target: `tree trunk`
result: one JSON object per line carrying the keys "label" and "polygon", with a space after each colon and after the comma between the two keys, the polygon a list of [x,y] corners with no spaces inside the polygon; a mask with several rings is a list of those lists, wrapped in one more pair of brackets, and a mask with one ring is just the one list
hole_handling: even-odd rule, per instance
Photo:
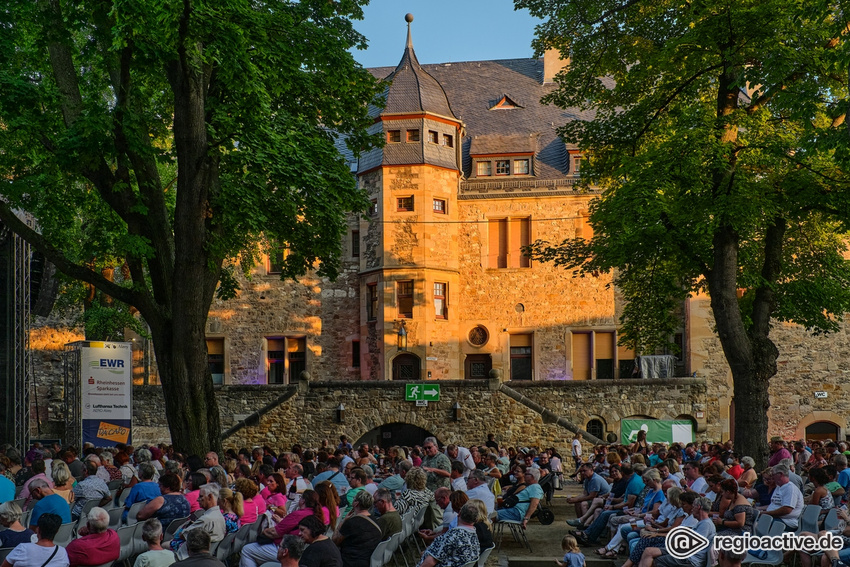
{"label": "tree trunk", "polygon": [[175,449],[187,455],[201,455],[210,450],[221,451],[221,430],[218,405],[208,364],[204,332],[205,316],[197,317],[180,317],[162,324],[151,325],[151,333],[165,401],[165,415]]}

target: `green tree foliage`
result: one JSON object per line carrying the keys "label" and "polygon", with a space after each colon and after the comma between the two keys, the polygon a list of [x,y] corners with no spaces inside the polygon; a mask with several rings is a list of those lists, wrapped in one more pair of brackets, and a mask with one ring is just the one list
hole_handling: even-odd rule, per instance
{"label": "green tree foliage", "polygon": [[537,50],[556,48],[571,57],[571,64],[558,78],[559,87],[547,100],[564,108],[593,109],[593,119],[570,121],[559,130],[564,139],[579,144],[591,159],[581,172],[585,183],[605,190],[590,209],[593,240],[535,244],[534,254],[580,273],[611,270],[627,304],[623,312],[626,342],[645,354],[653,352],[672,332],[671,310],[691,293],[708,292],[718,334],[734,380],[736,450],[765,462],[769,379],[776,374],[778,350],[769,337],[773,321],[794,321],[817,333],[835,331],[850,306],[850,267],[845,257],[850,201],[846,120],[848,51],[846,3],[821,0],[790,2],[783,0],[705,0],[694,2],[666,0],[517,0],[515,4],[546,20],[538,27]]}
{"label": "green tree foliage", "polygon": [[[364,1],[125,0],[9,0],[0,12],[0,180],[0,219],[37,248],[66,275],[92,285],[111,298],[137,308],[151,329],[173,443],[181,450],[196,453],[220,446],[219,415],[206,359],[205,326],[208,310],[222,276],[224,297],[235,294],[232,262],[242,251],[258,252],[268,237],[287,248],[282,276],[293,277],[315,267],[321,275],[336,277],[346,211],[362,210],[368,204],[335,145],[342,134],[355,153],[377,142],[368,133],[368,104],[378,102],[377,82],[354,61],[349,49],[363,46],[365,39],[352,28],[351,19],[361,18]],[[91,267],[90,258],[117,260],[111,265],[126,265],[129,280],[118,284]],[[26,226],[12,212],[25,209],[36,219],[37,231]]]}

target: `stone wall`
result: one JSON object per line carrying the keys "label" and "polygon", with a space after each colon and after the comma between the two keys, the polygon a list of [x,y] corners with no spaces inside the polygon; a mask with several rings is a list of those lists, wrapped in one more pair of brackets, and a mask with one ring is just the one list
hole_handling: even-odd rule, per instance
{"label": "stone wall", "polygon": [[[572,433],[543,419],[540,415],[498,391],[498,381],[485,380],[431,381],[441,386],[441,400],[422,408],[404,400],[404,384],[388,381],[334,382],[311,382],[307,393],[297,394],[262,417],[257,424],[242,428],[224,442],[225,448],[268,444],[274,447],[287,447],[296,442],[316,447],[323,438],[333,439],[344,433],[354,441],[382,424],[405,423],[420,427],[434,434],[444,443],[481,443],[489,432],[496,433],[500,442],[509,445],[529,444],[564,447],[572,437]],[[510,386],[551,411],[583,427],[590,418],[603,416],[608,431],[619,433],[619,419],[635,415],[667,419],[690,414],[706,405],[706,381],[698,379],[672,379],[666,380],[576,382],[508,382]],[[229,427],[295,386],[224,386],[217,389],[224,427]],[[161,390],[156,387],[135,387],[134,438],[136,443],[169,441],[164,421]],[[336,408],[342,403],[345,407],[344,423],[337,423]],[[453,405],[460,404],[461,418],[453,421]]]}

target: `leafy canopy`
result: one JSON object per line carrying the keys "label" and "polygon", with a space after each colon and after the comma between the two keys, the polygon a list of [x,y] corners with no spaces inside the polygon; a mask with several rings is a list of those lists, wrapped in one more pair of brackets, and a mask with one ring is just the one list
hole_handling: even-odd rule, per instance
{"label": "leafy canopy", "polygon": [[[167,274],[182,235],[178,219],[182,208],[207,218],[201,253],[208,255],[211,273],[242,251],[260,253],[266,235],[287,247],[283,276],[295,276],[319,263],[320,274],[336,276],[346,211],[362,210],[367,204],[337,147],[345,147],[338,137],[345,133],[350,150],[357,152],[376,143],[367,134],[367,105],[376,101],[379,90],[375,80],[355,62],[348,50],[365,45],[365,39],[352,28],[351,19],[361,17],[364,0],[242,1],[83,0],[76,2],[10,0],[0,12],[0,179],[4,179],[0,193],[11,207],[26,210],[36,218],[40,233],[74,264],[85,266],[93,259],[127,259],[134,268],[132,285],[136,291],[169,287]],[[183,88],[177,78],[183,64],[195,72],[203,94],[200,119],[205,128],[208,180],[202,202],[178,203],[188,162],[200,158],[187,153],[175,137],[175,106]]]}
{"label": "leafy canopy", "polygon": [[[652,0],[516,0],[516,6],[547,20],[538,27],[537,51],[554,48],[571,55],[571,64],[558,78],[559,88],[545,99],[561,107],[594,110],[592,119],[575,119],[559,129],[564,139],[578,144],[590,159],[582,169],[583,183],[605,190],[590,210],[594,239],[535,244],[534,254],[582,274],[611,270],[625,299],[623,335],[626,343],[640,353],[650,353],[666,344],[677,324],[672,310],[689,294],[708,290],[711,278],[732,261],[732,282],[741,294],[740,318],[751,335],[760,309],[767,308],[773,319],[796,322],[814,331],[835,331],[850,306],[850,273],[846,248],[850,201],[846,118],[848,46],[845,34],[848,22],[845,2],[766,0]],[[718,243],[727,238],[734,242],[732,254],[721,253]]]}

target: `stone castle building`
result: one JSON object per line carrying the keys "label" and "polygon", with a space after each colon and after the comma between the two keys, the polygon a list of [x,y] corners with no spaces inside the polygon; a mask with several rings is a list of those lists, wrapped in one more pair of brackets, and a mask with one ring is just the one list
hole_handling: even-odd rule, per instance
{"label": "stone castle building", "polygon": [[[215,302],[209,314],[207,340],[211,368],[221,391],[223,424],[237,427],[236,440],[243,443],[311,441],[313,437],[345,432],[355,439],[393,423],[406,423],[437,433],[447,427],[455,441],[472,442],[488,427],[514,442],[556,442],[570,434],[550,421],[553,413],[598,436],[619,431],[619,420],[631,416],[692,420],[700,438],[725,439],[731,435],[732,379],[713,329],[707,297],[691,298],[683,307],[675,376],[651,381],[631,380],[635,354],[617,344],[619,301],[608,276],[579,278],[551,264],[530,261],[521,248],[539,239],[554,242],[592,235],[587,220],[589,203],[597,193],[577,189],[582,157],[577,147],[558,138],[555,129],[581,112],[543,105],[540,98],[556,89],[552,79],[565,63],[552,51],[540,58],[419,65],[408,30],[407,43],[397,67],[372,69],[374,75],[388,80],[385,109],[375,109],[374,132],[383,134],[387,144],[350,163],[360,186],[367,191],[372,205],[366,216],[350,216],[340,278],[333,282],[310,275],[297,281],[280,281],[280,253],[271,254],[242,284],[236,299]],[[811,337],[798,327],[779,324],[774,332],[781,350],[780,372],[772,384],[771,434],[845,437],[850,367],[846,328],[833,337]],[[156,441],[168,437],[159,413],[161,393],[152,386],[137,386],[137,441]],[[441,401],[417,412],[391,381],[449,380]],[[500,382],[524,393],[532,404],[524,404],[502,393]],[[464,429],[457,410],[477,417]],[[268,405],[267,413],[245,421],[249,413]],[[44,340],[42,357],[57,362]],[[310,374],[310,386],[299,380],[304,370]],[[551,414],[528,408],[538,404]]]}

